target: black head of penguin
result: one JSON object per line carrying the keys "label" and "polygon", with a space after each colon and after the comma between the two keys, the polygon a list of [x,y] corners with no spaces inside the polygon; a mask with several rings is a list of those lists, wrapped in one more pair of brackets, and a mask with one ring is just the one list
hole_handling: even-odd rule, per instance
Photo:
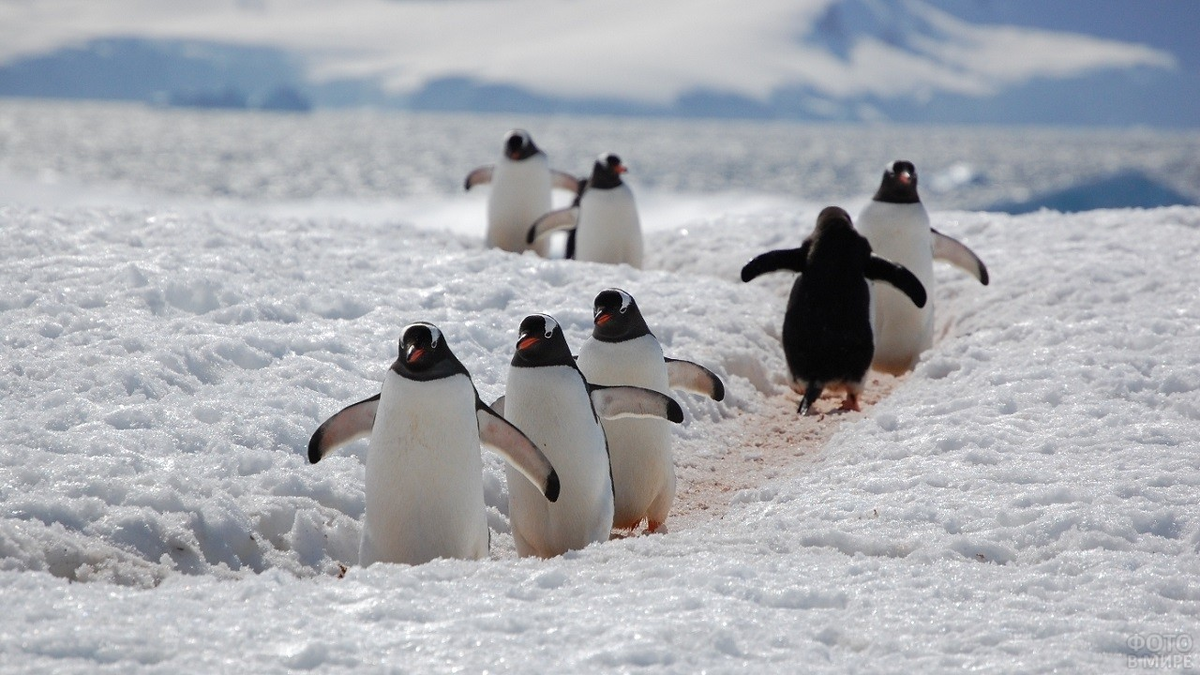
{"label": "black head of penguin", "polygon": [[512,160],[517,161],[524,160],[539,153],[539,148],[535,145],[531,137],[527,131],[520,129],[513,129],[506,136],[504,142],[504,152],[505,156]]}
{"label": "black head of penguin", "polygon": [[595,162],[591,176],[588,182],[588,187],[596,189],[610,189],[618,187],[622,184],[621,174],[626,173],[627,169],[616,154],[610,153],[600,154]]}
{"label": "black head of penguin", "polygon": [[809,239],[809,249],[806,261],[806,275],[811,279],[815,277],[840,279],[846,277],[861,281],[864,277],[866,264],[870,258],[871,250],[869,242],[855,230],[849,215],[844,209],[832,206],[822,210],[818,216],[816,225]]}
{"label": "black head of penguin", "polygon": [[515,367],[537,367],[563,365],[575,368],[575,362],[561,329],[556,320],[546,314],[534,314],[526,317],[519,326],[519,335],[511,365]]}
{"label": "black head of penguin", "polygon": [[440,330],[432,324],[420,322],[411,324],[403,329],[399,343],[399,356],[390,369],[406,379],[420,381],[430,381],[461,374],[467,375],[468,371],[452,352]]}
{"label": "black head of penguin", "polygon": [[594,300],[594,321],[593,338],[606,342],[621,342],[652,334],[645,322],[635,301],[631,295],[622,289],[610,288],[599,293]]}
{"label": "black head of penguin", "polygon": [[880,186],[873,197],[873,201],[898,204],[920,203],[917,191],[918,178],[914,163],[904,160],[896,160],[884,172]]}

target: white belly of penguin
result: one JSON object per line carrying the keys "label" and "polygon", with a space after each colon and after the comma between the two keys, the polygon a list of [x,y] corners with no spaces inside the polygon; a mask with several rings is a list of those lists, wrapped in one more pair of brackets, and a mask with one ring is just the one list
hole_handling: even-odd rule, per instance
{"label": "white belly of penguin", "polygon": [[626,184],[615,188],[606,190],[594,189],[586,192],[581,202],[576,235],[575,256],[577,260],[615,264],[625,263],[641,269],[643,256],[643,243],[639,217],[632,193]]}
{"label": "white belly of penguin", "polygon": [[611,475],[603,431],[594,416],[590,398],[577,372],[568,366],[511,369],[508,377],[505,402],[505,418],[520,429],[542,450],[558,473],[561,489],[559,500],[551,504],[527,479],[510,467],[506,467],[510,504],[510,519],[519,554],[549,557],[607,540],[612,526],[613,506]]}
{"label": "white belly of penguin", "polygon": [[461,375],[429,382],[414,382],[389,371],[385,376],[380,402],[370,440],[365,470],[366,504],[360,562],[363,566],[376,562],[420,564],[439,557],[478,559],[488,555],[488,531],[484,501],[478,423],[475,414],[475,392],[468,377]]}
{"label": "white belly of penguin", "polygon": [[885,282],[871,282],[871,288],[874,317],[875,353],[872,365],[878,370],[898,374],[908,371],[915,365],[921,353],[932,345],[934,313],[934,279],[932,263],[932,238],[929,217],[921,204],[895,204],[871,201],[859,217],[856,227],[869,241],[875,254],[904,266],[916,276],[926,290],[927,300],[925,307],[919,309],[906,295]]}
{"label": "white belly of penguin", "polygon": [[[615,494],[614,527],[624,529],[635,527],[644,519],[664,521],[675,496],[676,479],[671,448],[672,437],[669,421],[657,418],[627,418],[601,421],[608,439]],[[660,344],[653,336],[648,335],[616,344],[590,339],[581,348],[578,363],[580,369],[592,384],[641,386],[670,396],[668,375]]]}
{"label": "white belly of penguin", "polygon": [[[502,158],[494,166],[488,205],[488,223],[487,242],[489,246],[512,252],[520,252],[527,249],[526,238],[529,227],[541,216],[551,210],[551,180],[548,161],[544,155],[536,155],[521,161],[514,161]],[[544,238],[539,243],[548,245]]]}

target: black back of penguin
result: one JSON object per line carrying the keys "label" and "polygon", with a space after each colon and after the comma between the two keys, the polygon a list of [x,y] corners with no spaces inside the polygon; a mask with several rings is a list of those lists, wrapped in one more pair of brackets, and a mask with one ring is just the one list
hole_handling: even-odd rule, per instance
{"label": "black back of penguin", "polygon": [[791,291],[783,325],[783,347],[790,371],[797,379],[817,382],[860,381],[870,364],[874,349],[869,313],[869,288],[865,274],[872,250],[867,240],[854,230],[849,215],[838,207],[828,207],[820,213],[814,230],[801,247],[805,252],[804,271],[796,280]]}

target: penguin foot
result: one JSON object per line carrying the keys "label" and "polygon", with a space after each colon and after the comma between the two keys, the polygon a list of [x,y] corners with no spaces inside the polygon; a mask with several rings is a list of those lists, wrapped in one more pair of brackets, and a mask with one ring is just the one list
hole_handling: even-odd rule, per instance
{"label": "penguin foot", "polygon": [[659,522],[647,519],[647,527],[646,534],[667,534],[668,532],[665,522]]}
{"label": "penguin foot", "polygon": [[840,406],[840,410],[848,412],[860,412],[861,408],[858,402],[857,396],[853,394],[849,394],[845,398]]}

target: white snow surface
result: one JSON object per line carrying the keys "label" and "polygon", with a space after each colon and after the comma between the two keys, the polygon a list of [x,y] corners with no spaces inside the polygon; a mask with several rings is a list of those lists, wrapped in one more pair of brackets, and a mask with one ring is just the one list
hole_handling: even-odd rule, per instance
{"label": "white snow surface", "polygon": [[[751,198],[752,208],[685,216],[648,233],[646,271],[482,250],[482,201],[468,201],[475,229],[413,225],[406,204],[438,202],[453,212],[466,195],[402,195],[393,217],[339,217],[294,200],[283,214],[264,204],[210,200],[201,185],[220,170],[174,175],[197,188],[147,198],[103,184],[79,203],[71,176],[37,194],[24,194],[34,179],[17,172],[2,182],[0,283],[0,574],[0,671],[7,672],[815,672],[1117,672],[1169,656],[1182,672],[1196,672],[1200,618],[1200,271],[1200,208],[1005,215],[932,209],[934,227],[969,244],[990,266],[991,287],[939,265],[936,344],[891,394],[775,480],[739,494],[729,510],[670,534],[617,539],[551,560],[517,560],[508,534],[502,461],[485,452],[485,484],[493,542],[490,561],[356,566],[363,509],[364,440],[309,466],[304,447],[315,426],[343,406],[377,393],[404,324],[436,323],[488,401],[500,395],[521,318],[536,311],[554,315],[575,347],[588,333],[593,295],[612,285],[630,290],[669,355],[701,362],[722,376],[730,392],[723,404],[679,393],[687,420],[674,430],[678,463],[698,455],[724,457],[731,474],[746,460],[741,443],[768,435],[767,424],[823,422],[766,418],[770,399],[789,396],[778,335],[789,280],[784,274],[743,285],[737,271],[754,253],[800,243],[823,203]],[[663,212],[694,214],[698,196],[660,190]],[[691,151],[682,142],[657,146],[677,158]],[[146,151],[144,175],[164,157]],[[457,158],[463,172],[477,163],[475,154]],[[92,128],[97,138],[120,125]],[[277,181],[299,180],[282,168]]]}

